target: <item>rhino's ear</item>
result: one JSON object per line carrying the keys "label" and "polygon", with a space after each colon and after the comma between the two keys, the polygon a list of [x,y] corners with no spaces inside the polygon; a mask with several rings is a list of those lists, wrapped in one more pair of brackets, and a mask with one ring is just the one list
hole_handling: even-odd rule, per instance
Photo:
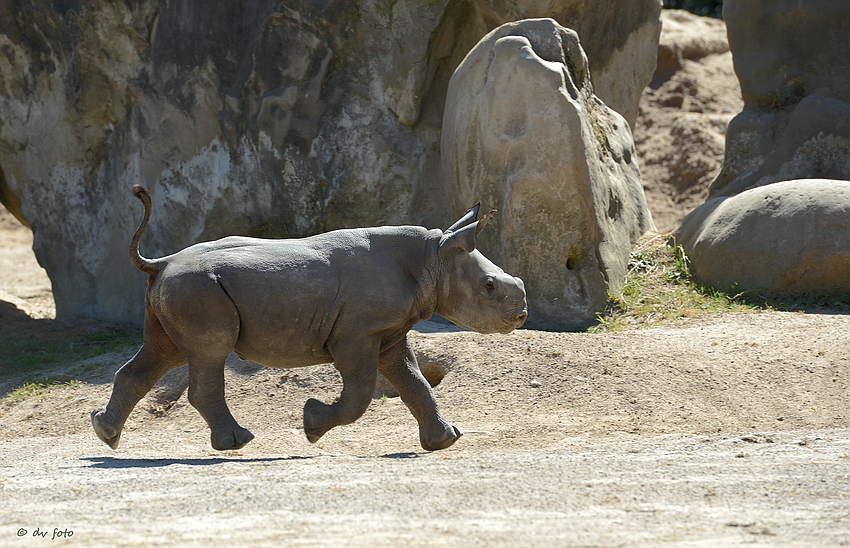
{"label": "rhino's ear", "polygon": [[473,222],[477,219],[480,206],[480,201],[476,204],[468,209],[462,217],[447,229],[446,229],[445,233],[453,232],[462,228],[468,225]]}
{"label": "rhino's ear", "polygon": [[470,253],[475,249],[477,236],[496,212],[496,210],[492,210],[479,220],[454,231],[445,233],[440,244],[440,249],[447,249],[462,250]]}
{"label": "rhino's ear", "polygon": [[479,220],[476,224],[477,225],[476,232],[476,236],[481,232],[486,225],[489,220],[494,216],[497,211],[496,209],[491,210]]}

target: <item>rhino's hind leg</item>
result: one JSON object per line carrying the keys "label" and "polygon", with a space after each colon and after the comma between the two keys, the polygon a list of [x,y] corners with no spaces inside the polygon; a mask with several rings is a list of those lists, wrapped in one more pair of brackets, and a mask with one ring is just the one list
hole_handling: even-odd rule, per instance
{"label": "rhino's hind leg", "polygon": [[115,373],[112,393],[109,401],[105,407],[97,408],[91,412],[91,421],[97,437],[113,449],[117,448],[124,424],[134,407],[151,389],[161,377],[170,370],[186,363],[186,359],[164,332],[156,317],[145,316],[145,342],[137,354],[126,363]]}
{"label": "rhino's hind leg", "polygon": [[455,443],[462,435],[461,431],[449,423],[441,416],[431,387],[420,371],[413,351],[406,339],[381,355],[379,366],[381,372],[398,392],[402,400],[416,419],[419,425],[421,447],[430,451],[447,448]]}
{"label": "rhino's hind leg", "polygon": [[312,398],[306,401],[303,412],[305,435],[310,443],[315,443],[333,427],[351,423],[361,417],[371,402],[377,377],[377,358],[379,341],[372,345],[358,341],[360,348],[336,348],[335,366],[340,373],[343,383],[343,389],[338,400],[329,405]]}
{"label": "rhino's hind leg", "polygon": [[174,277],[168,280],[168,285],[156,290],[160,305],[162,323],[173,337],[175,343],[187,357],[189,366],[188,401],[199,413],[208,425],[211,432],[211,446],[217,450],[239,449],[254,438],[253,434],[238,424],[232,415],[225,400],[224,366],[226,358],[233,349],[238,339],[240,331],[240,318],[234,303],[215,278],[191,274]]}
{"label": "rhino's hind leg", "polygon": [[215,360],[190,358],[189,363],[189,376],[188,399],[190,403],[201,415],[209,426],[211,433],[211,446],[217,450],[233,450],[241,448],[254,439],[254,435],[248,430],[240,426],[232,415],[225,400],[224,365],[225,357]]}

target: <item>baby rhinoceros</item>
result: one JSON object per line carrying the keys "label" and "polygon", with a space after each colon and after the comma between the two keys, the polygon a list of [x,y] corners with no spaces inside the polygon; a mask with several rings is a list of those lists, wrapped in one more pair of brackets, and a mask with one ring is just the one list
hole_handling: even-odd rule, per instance
{"label": "baby rhinoceros", "polygon": [[352,423],[365,412],[374,394],[378,370],[390,381],[418,422],[422,448],[432,451],[451,446],[462,434],[440,415],[431,387],[421,373],[406,334],[419,321],[437,313],[466,328],[483,333],[508,333],[522,325],[527,317],[524,282],[505,273],[475,249],[476,237],[494,212],[477,220],[479,205],[472,208],[445,232],[412,226],[401,226],[339,230],[302,239],[279,240],[233,237],[194,245],[167,257],[149,260],[139,254],[139,243],[151,213],[152,197],[138,184],[132,190],[144,205],[144,217],[131,242],[130,253],[133,265],[149,275],[145,313],[143,347],[115,374],[113,391],[107,405],[90,413],[96,435],[115,450],[129,412],[168,370],[189,363],[188,399],[210,426],[212,447],[219,450],[239,449],[254,437],[235,421],[224,399],[224,363],[230,352],[273,368],[291,368],[333,362],[344,383],[338,400],[328,405],[310,397],[303,408],[304,433],[312,444],[334,426]]}

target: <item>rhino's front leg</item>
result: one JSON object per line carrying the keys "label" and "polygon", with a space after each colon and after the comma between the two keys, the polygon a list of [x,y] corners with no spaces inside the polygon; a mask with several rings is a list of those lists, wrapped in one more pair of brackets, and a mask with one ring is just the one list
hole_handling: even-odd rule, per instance
{"label": "rhino's front leg", "polygon": [[380,340],[361,340],[336,344],[331,350],[334,357],[334,364],[342,377],[343,389],[338,400],[329,405],[310,397],[305,404],[303,413],[305,434],[310,443],[315,443],[328,431],[333,427],[351,423],[361,417],[371,402],[377,377],[378,359]]}
{"label": "rhino's front leg", "polygon": [[420,371],[415,355],[406,336],[405,339],[383,353],[380,358],[379,369],[394,387],[419,424],[421,446],[425,449],[431,451],[447,448],[456,442],[462,434],[460,430],[450,424],[441,416],[431,387]]}

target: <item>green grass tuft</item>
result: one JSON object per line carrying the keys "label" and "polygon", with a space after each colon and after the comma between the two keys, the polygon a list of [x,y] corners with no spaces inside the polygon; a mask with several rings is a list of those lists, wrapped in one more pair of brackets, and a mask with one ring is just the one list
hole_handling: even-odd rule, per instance
{"label": "green grass tuft", "polygon": [[676,245],[668,234],[649,234],[640,241],[631,255],[628,272],[621,293],[617,295],[609,294],[608,306],[598,317],[599,324],[588,329],[591,333],[613,331],[647,326],[675,319],[713,313],[769,310],[842,313],[850,312],[850,294],[766,294],[755,291],[738,292],[734,286],[723,292],[695,283],[692,275],[690,262],[682,247]]}
{"label": "green grass tuft", "polygon": [[61,386],[73,387],[81,384],[79,380],[68,378],[64,377],[46,377],[24,383],[16,388],[9,392],[5,399],[14,400],[36,397],[43,400],[46,396],[50,387]]}
{"label": "green grass tuft", "polygon": [[141,345],[142,339],[142,329],[132,326],[79,325],[71,327],[59,324],[52,320],[32,320],[28,319],[22,322],[10,322],[0,327],[0,380],[21,374],[33,374],[48,368],[77,362],[114,351]]}
{"label": "green grass tuft", "polygon": [[672,245],[669,236],[661,234],[652,234],[641,240],[631,255],[629,263],[629,270],[620,294],[609,294],[608,306],[598,317],[599,324],[590,328],[590,332],[620,331],[638,327],[643,327],[683,317],[692,317],[706,313],[729,311],[749,311],[757,309],[755,305],[737,300],[724,293],[700,286],[693,282],[688,258],[681,246]]}

